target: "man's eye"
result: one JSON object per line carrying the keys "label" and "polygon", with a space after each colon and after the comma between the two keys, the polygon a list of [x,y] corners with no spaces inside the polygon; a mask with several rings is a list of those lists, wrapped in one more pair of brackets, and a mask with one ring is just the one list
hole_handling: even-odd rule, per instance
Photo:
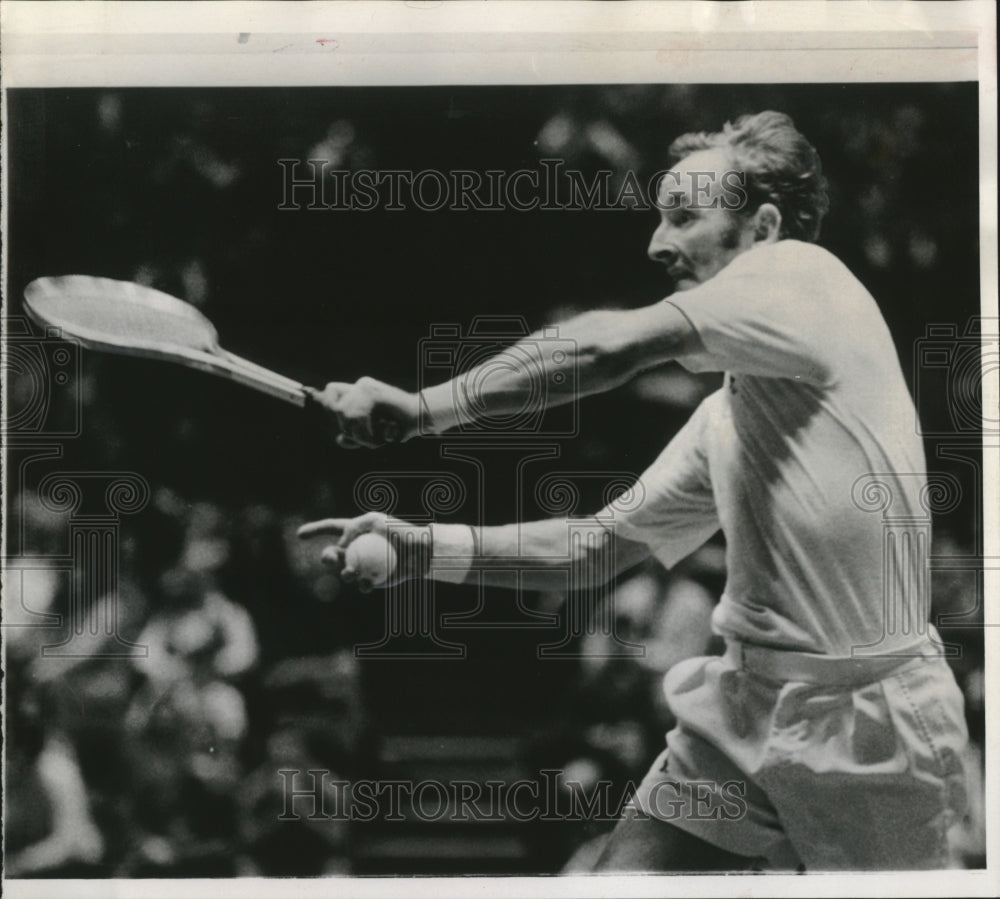
{"label": "man's eye", "polygon": [[671,223],[676,226],[685,224],[693,218],[693,214],[689,210],[683,209],[671,211],[670,216]]}

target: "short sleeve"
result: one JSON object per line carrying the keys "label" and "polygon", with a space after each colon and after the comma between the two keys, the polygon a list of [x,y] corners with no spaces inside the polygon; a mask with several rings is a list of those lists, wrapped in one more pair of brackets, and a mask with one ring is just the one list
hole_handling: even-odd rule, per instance
{"label": "short sleeve", "polygon": [[676,293],[666,300],[682,312],[698,335],[700,344],[677,360],[691,371],[726,371],[764,377],[792,378],[820,387],[830,382],[838,343],[847,330],[843,327],[844,304],[830,302],[829,297],[852,293],[857,282],[838,260],[822,248],[798,241],[786,240],[750,250],[738,257],[712,279],[688,291]]}
{"label": "short sleeve", "polygon": [[600,513],[618,535],[630,540],[646,544],[659,561],[670,568],[699,547],[720,528],[704,444],[710,426],[713,397],[708,397],[654,462],[640,477],[633,494],[628,502],[614,501]]}

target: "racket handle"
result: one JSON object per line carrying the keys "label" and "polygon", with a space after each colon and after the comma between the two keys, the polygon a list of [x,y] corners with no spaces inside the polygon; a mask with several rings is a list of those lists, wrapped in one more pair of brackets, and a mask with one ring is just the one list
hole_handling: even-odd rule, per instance
{"label": "racket handle", "polygon": [[399,423],[394,421],[385,419],[379,419],[375,423],[376,436],[384,443],[399,443],[400,431]]}
{"label": "racket handle", "polygon": [[237,382],[302,408],[306,406],[306,390],[303,384],[220,348],[215,355],[225,361],[229,377]]}
{"label": "racket handle", "polygon": [[[374,422],[374,431],[377,441],[381,443],[395,443],[400,442],[400,426],[398,422],[384,418],[377,418]],[[317,389],[302,386],[303,407],[319,409],[321,405],[314,399],[314,395],[320,393]]]}

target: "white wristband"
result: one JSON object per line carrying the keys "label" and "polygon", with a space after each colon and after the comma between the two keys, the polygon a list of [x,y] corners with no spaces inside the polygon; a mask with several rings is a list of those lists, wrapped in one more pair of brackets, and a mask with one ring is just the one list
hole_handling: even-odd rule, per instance
{"label": "white wristband", "polygon": [[436,580],[451,583],[463,583],[470,569],[476,554],[476,542],[473,530],[470,526],[457,524],[431,524],[432,544],[432,553],[428,572],[428,576]]}
{"label": "white wristband", "polygon": [[459,396],[461,385],[454,380],[420,390],[421,408],[424,427],[429,429],[433,434],[440,434],[453,428],[462,422],[463,418]]}

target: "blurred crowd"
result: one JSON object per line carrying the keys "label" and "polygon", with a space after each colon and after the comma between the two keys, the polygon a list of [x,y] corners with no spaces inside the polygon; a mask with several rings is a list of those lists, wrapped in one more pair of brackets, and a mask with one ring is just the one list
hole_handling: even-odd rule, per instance
{"label": "blurred crowd", "polygon": [[[364,761],[368,726],[354,654],[324,634],[324,654],[309,655],[310,633],[330,620],[322,611],[336,599],[337,584],[307,564],[293,537],[297,523],[258,506],[233,512],[209,503],[188,504],[160,489],[137,531],[123,540],[117,609],[100,596],[68,645],[72,658],[44,654],[66,631],[24,626],[7,628],[7,764],[6,869],[9,876],[223,876],[241,874],[315,874],[345,870],[349,853],[345,828],[336,822],[280,821],[285,800],[279,769],[321,769],[350,778]],[[23,609],[6,608],[8,623],[29,609],[32,615],[59,614],[70,620],[70,576],[44,582],[35,577],[21,594]],[[28,492],[16,499],[24,517],[27,548],[36,551],[65,537],[65,525]]]}

